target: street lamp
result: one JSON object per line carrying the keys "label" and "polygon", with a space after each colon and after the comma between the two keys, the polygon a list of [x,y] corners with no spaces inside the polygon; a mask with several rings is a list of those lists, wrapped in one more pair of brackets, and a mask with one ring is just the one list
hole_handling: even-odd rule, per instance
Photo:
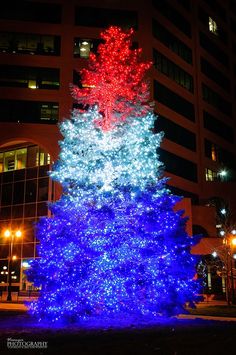
{"label": "street lamp", "polygon": [[6,229],[4,232],[4,237],[9,240],[10,250],[8,260],[8,290],[7,301],[12,301],[11,293],[12,279],[12,275],[11,277],[12,271],[12,262],[14,259],[15,261],[17,257],[14,255],[13,254],[13,247],[15,240],[22,237],[22,233],[21,230],[11,231],[13,230]]}

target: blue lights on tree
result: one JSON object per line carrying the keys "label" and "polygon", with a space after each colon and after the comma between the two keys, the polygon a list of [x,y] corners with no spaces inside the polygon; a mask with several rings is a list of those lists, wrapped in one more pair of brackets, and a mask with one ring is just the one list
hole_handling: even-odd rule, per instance
{"label": "blue lights on tree", "polygon": [[[156,319],[161,316],[169,316],[178,314],[183,311],[186,302],[192,303],[197,300],[198,282],[194,280],[196,259],[190,253],[190,247],[196,243],[196,238],[188,236],[185,230],[186,219],[182,217],[182,212],[174,212],[173,208],[180,198],[170,194],[166,186],[166,181],[162,176],[163,167],[156,153],[162,139],[162,133],[153,134],[155,117],[150,109],[141,115],[137,115],[135,110],[124,120],[112,120],[113,124],[109,124],[107,115],[105,129],[101,123],[105,117],[98,105],[91,105],[88,110],[73,110],[71,117],[59,126],[63,137],[59,158],[50,174],[52,179],[61,183],[64,189],[61,199],[51,205],[52,217],[40,219],[37,225],[37,237],[40,241],[39,250],[40,258],[34,261],[28,273],[29,279],[37,286],[43,286],[38,301],[30,303],[30,312],[40,320],[69,323],[90,319],[103,320],[133,317],[137,324],[146,316]],[[113,27],[106,31],[106,36],[114,36],[115,29],[123,37],[119,39],[123,44],[123,50],[129,51],[130,43],[120,29]],[[114,103],[108,117],[116,117],[116,110]],[[119,60],[117,55],[114,60]]]}

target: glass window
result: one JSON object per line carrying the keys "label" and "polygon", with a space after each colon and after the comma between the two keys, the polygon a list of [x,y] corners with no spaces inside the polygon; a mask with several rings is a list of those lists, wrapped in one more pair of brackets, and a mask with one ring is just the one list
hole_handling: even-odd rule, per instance
{"label": "glass window", "polygon": [[34,228],[35,220],[33,219],[26,219],[24,222],[24,237],[23,241],[26,242],[33,242],[34,240],[34,236],[35,232]]}
{"label": "glass window", "polygon": [[15,170],[14,175],[14,181],[18,181],[26,179],[25,178],[25,170],[23,169],[19,170]]}
{"label": "glass window", "polygon": [[15,151],[9,151],[4,154],[4,171],[8,171],[15,170]]}
{"label": "glass window", "polygon": [[91,39],[75,38],[74,41],[74,57],[87,58],[85,59],[89,58],[90,52],[96,53],[99,45],[103,41],[99,39]]}
{"label": "glass window", "polygon": [[23,205],[19,205],[15,206],[12,206],[12,218],[14,219],[18,218],[22,218],[23,216]]}
{"label": "glass window", "polygon": [[153,19],[152,24],[152,30],[153,36],[163,43],[168,48],[179,56],[188,63],[192,64],[192,52],[190,48],[186,46],[186,45],[170,32],[163,26],[157,21]]}
{"label": "glass window", "polygon": [[116,9],[108,9],[92,7],[76,7],[75,12],[75,24],[80,26],[93,27],[99,27],[104,28],[108,27],[112,25],[117,26],[124,28],[131,28],[138,29],[138,17],[137,12],[133,11],[124,10]]}
{"label": "glass window", "polygon": [[27,180],[26,183],[25,201],[25,203],[34,202],[36,201],[37,185],[37,179],[33,179],[35,180]]}
{"label": "glass window", "polygon": [[0,100],[0,109],[2,113],[1,118],[0,116],[0,121],[5,122],[5,121],[10,122],[44,123],[46,120],[48,124],[56,124],[59,116],[59,107],[57,103],[49,102],[28,101],[20,100]]}
{"label": "glass window", "polygon": [[36,216],[36,204],[25,204],[24,207],[24,217],[32,217]]}
{"label": "glass window", "polygon": [[29,54],[34,55],[34,54],[39,55],[60,55],[60,36],[45,35],[24,33],[14,33],[0,32],[0,52],[5,53]]}
{"label": "glass window", "polygon": [[29,21],[47,23],[51,23],[56,24],[61,23],[61,4],[56,4],[36,2],[27,1],[21,0],[20,2],[15,2],[13,7],[11,2],[2,2],[1,7],[0,17],[3,19],[23,21]]}
{"label": "glass window", "polygon": [[197,165],[194,163],[190,161],[176,155],[163,149],[159,148],[158,151],[160,154],[161,161],[163,161],[165,168],[166,171],[183,178],[194,182],[197,182]]}
{"label": "glass window", "polygon": [[0,153],[0,173],[4,171],[4,161],[3,163],[4,159],[3,161],[4,157],[3,159],[3,153]]}
{"label": "glass window", "polygon": [[24,148],[16,150],[16,169],[25,169],[26,165],[27,152],[27,148]]}
{"label": "glass window", "polygon": [[220,95],[216,92],[204,84],[202,84],[202,94],[203,100],[218,109],[223,113],[229,116],[230,117],[232,117],[232,104],[226,100]]}
{"label": "glass window", "polygon": [[184,147],[193,151],[196,151],[196,137],[194,133],[190,131],[161,115],[158,115],[158,116],[155,122],[155,132],[159,132],[164,131],[164,138],[168,139]]}
{"label": "glass window", "polygon": [[207,37],[204,33],[200,32],[199,35],[200,39],[200,43],[201,47],[209,53],[214,57],[214,59],[218,61],[224,65],[228,68],[229,59],[225,52],[218,47],[212,40]]}
{"label": "glass window", "polygon": [[39,177],[41,177],[48,176],[49,166],[45,165],[44,166],[40,166],[39,169]]}
{"label": "glass window", "polygon": [[205,168],[205,177],[206,181],[217,181],[218,179],[217,172],[212,170],[208,168]]}
{"label": "glass window", "polygon": [[22,257],[24,258],[28,257],[32,257],[34,255],[34,251],[35,245],[34,243],[23,243],[23,250],[22,255],[23,253]]}
{"label": "glass window", "polygon": [[[7,220],[11,219],[11,207],[5,207],[1,207],[0,219],[3,220]],[[3,204],[1,205],[3,206]]]}
{"label": "glass window", "polygon": [[174,111],[192,121],[195,121],[195,114],[194,105],[177,94],[169,89],[165,86],[155,80],[154,81],[154,99],[168,107]]}
{"label": "glass window", "polygon": [[24,200],[24,181],[20,181],[22,182],[15,182],[13,186],[14,186],[13,191],[13,204],[23,204]]}
{"label": "glass window", "polygon": [[220,71],[216,68],[210,63],[205,59],[201,57],[201,70],[205,75],[216,83],[222,88],[223,88],[228,92],[230,92],[230,80]]}
{"label": "glass window", "polygon": [[190,22],[185,19],[186,18],[174,8],[173,8],[167,0],[153,0],[152,2],[154,7],[164,16],[171,22],[181,31],[186,35],[191,38],[191,26]]}
{"label": "glass window", "polygon": [[59,89],[59,78],[60,76],[59,69],[53,68],[47,68],[24,66],[4,65],[0,65],[0,86],[21,87],[33,89]]}
{"label": "glass window", "polygon": [[3,183],[2,188],[1,205],[4,206],[11,205],[12,201],[12,197],[13,185],[11,184],[4,184]]}
{"label": "glass window", "polygon": [[48,214],[48,210],[47,203],[38,203],[37,206],[37,216],[47,216]]}
{"label": "glass window", "polygon": [[193,77],[166,57],[161,53],[155,49],[153,49],[153,59],[154,65],[157,69],[159,71],[167,76],[173,80],[179,85],[191,92],[193,92]]}
{"label": "glass window", "polygon": [[209,31],[216,35],[219,33],[217,33],[218,31],[218,27],[215,21],[210,17],[209,18]]}
{"label": "glass window", "polygon": [[30,168],[26,170],[26,179],[32,179],[37,177],[38,173],[38,169],[36,168]]}
{"label": "glass window", "polygon": [[47,178],[42,178],[38,180],[38,201],[48,201],[48,193],[49,179]]}

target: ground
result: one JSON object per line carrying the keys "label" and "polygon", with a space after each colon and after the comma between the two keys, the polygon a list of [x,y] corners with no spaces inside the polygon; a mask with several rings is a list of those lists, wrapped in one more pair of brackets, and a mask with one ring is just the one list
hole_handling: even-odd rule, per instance
{"label": "ground", "polygon": [[[131,325],[124,329],[115,329],[110,326],[104,326],[102,330],[91,327],[86,329],[76,326],[58,329],[45,326],[38,326],[34,320],[23,310],[16,310],[2,309],[0,312],[0,354],[12,354],[17,355],[25,354],[29,355],[34,354],[63,354],[68,355],[72,354],[85,355],[147,355],[151,354],[162,355],[217,355],[234,354],[233,350],[235,347],[236,322],[234,317],[231,321],[216,321],[209,319],[194,318],[194,316],[183,316],[179,318],[172,318],[167,321],[161,321],[155,325],[151,325],[147,322],[144,328],[137,328]],[[47,349],[18,349],[7,349],[7,338],[20,339],[36,342],[38,341],[47,342]]]}

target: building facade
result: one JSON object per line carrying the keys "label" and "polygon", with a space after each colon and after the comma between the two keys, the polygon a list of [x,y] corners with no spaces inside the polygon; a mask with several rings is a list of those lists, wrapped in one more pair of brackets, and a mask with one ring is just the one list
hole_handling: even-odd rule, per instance
{"label": "building facade", "polygon": [[[58,156],[60,135],[56,124],[68,116],[75,105],[69,91],[71,83],[78,84],[80,79],[77,71],[86,66],[90,52],[95,52],[100,42],[99,33],[110,25],[118,25],[125,29],[131,27],[135,29],[134,45],[143,48],[143,59],[152,61],[153,65],[149,73],[151,98],[155,103],[155,110],[159,117],[156,122],[155,131],[165,131],[165,136],[159,155],[165,166],[165,174],[170,178],[169,185],[172,192],[188,199],[184,205],[190,218],[193,231],[203,233],[203,237],[216,237],[215,209],[210,207],[212,198],[223,199],[232,210],[236,209],[236,153],[235,149],[236,107],[235,103],[236,93],[235,79],[236,75],[236,0],[228,0],[224,2],[212,0],[129,0],[100,1],[90,0],[51,0],[10,2],[1,5],[0,58],[0,211],[0,282],[4,288],[7,284],[10,242],[3,236],[7,228],[12,232],[13,252],[16,257],[13,273],[15,287],[27,288],[23,269],[28,267],[27,261],[37,256],[37,243],[33,229],[39,217],[48,214],[47,202],[59,198],[60,188],[54,186],[46,174]],[[23,231],[21,240],[16,240],[13,232],[19,228]]]}

